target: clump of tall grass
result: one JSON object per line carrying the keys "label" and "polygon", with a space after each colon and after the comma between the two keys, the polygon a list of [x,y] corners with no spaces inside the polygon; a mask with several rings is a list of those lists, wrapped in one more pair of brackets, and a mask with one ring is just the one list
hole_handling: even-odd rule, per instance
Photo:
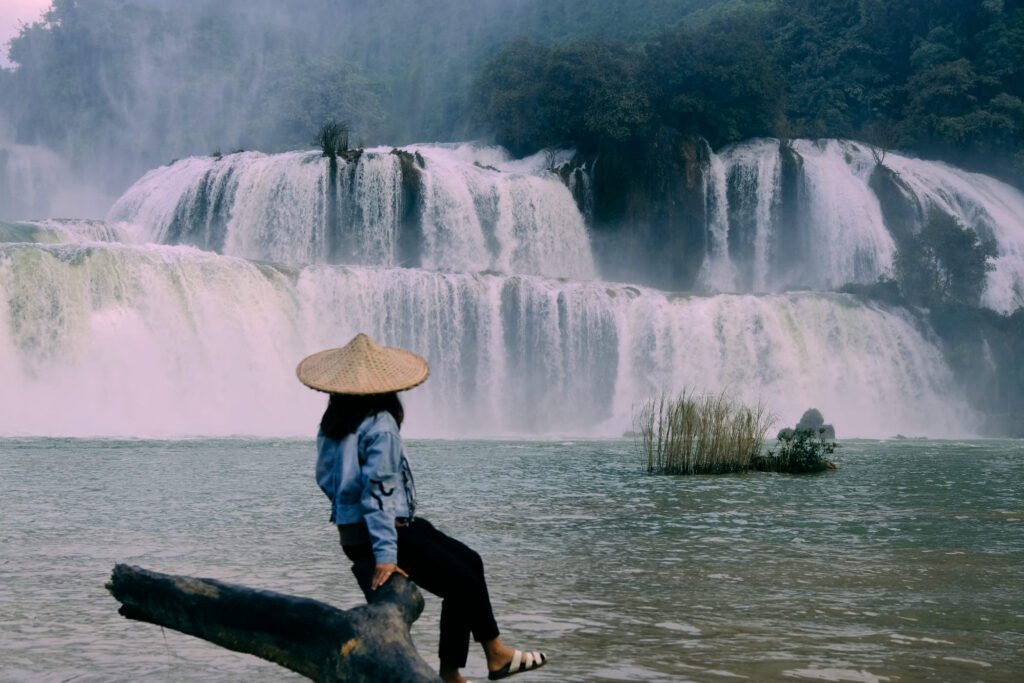
{"label": "clump of tall grass", "polygon": [[763,404],[751,408],[723,394],[696,394],[685,390],[677,396],[662,394],[646,402],[637,414],[635,429],[639,437],[648,472],[664,474],[709,474],[748,471],[754,459],[761,456],[766,434],[774,419]]}

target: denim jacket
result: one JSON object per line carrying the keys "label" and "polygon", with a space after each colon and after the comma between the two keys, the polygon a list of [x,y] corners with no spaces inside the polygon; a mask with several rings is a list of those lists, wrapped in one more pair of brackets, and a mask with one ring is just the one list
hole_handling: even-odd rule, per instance
{"label": "denim jacket", "polygon": [[371,537],[376,563],[397,563],[397,533],[394,520],[399,517],[412,518],[415,512],[415,484],[405,455],[397,423],[389,412],[383,411],[363,419],[356,431],[339,440],[328,438],[321,432],[317,437],[318,454],[316,477],[320,487],[332,502],[331,522],[341,525],[365,521]]}

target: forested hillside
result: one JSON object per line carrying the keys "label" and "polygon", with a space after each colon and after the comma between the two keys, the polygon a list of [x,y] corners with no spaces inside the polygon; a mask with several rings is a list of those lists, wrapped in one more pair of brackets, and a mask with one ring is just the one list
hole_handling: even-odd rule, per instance
{"label": "forested hillside", "polygon": [[308,146],[317,127],[329,116],[350,122],[354,143],[367,144],[461,139],[484,132],[469,126],[471,85],[481,65],[510,40],[523,37],[547,43],[594,37],[638,43],[693,12],[717,3],[713,0],[612,0],[604,3],[557,0],[377,0],[305,0],[283,3],[272,0],[180,0],[172,4],[145,0],[55,0],[43,21],[26,27],[11,43],[12,70],[0,70],[0,129],[4,120],[18,143],[47,146],[80,162],[87,159],[121,176],[121,186],[148,168],[180,156],[241,148],[273,151]]}
{"label": "forested hillside", "polygon": [[902,0],[783,0],[773,3],[724,4],[642,42],[588,40],[554,44],[522,40],[508,45],[481,71],[474,99],[478,120],[503,143],[523,153],[545,146],[573,146],[594,151],[624,142],[645,143],[664,126],[709,140],[714,146],[765,135],[787,138],[843,137],[864,140],[881,148],[900,148],[1000,175],[1020,184],[1024,166],[1024,5],[1020,1]]}
{"label": "forested hillside", "polygon": [[131,173],[181,155],[239,148],[278,150],[309,144],[311,132],[328,116],[350,121],[356,142],[397,144],[418,140],[449,140],[492,135],[518,152],[555,144],[594,148],[603,144],[649,139],[662,125],[706,138],[715,146],[755,136],[857,138],[997,173],[1019,183],[1024,163],[1024,9],[1020,0],[745,0],[476,0],[437,0],[427,3],[416,0],[307,0],[286,5],[268,0],[184,0],[171,6],[150,0],[56,0],[42,22],[27,27],[10,45],[14,70],[0,70],[0,116],[19,143],[42,144],[74,158],[133,159]]}

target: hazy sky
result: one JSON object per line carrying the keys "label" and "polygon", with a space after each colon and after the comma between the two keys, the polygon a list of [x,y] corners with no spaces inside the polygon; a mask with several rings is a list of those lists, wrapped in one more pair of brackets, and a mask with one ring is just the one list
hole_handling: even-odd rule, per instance
{"label": "hazy sky", "polygon": [[0,0],[0,66],[10,66],[7,57],[8,41],[17,35],[21,23],[30,23],[38,19],[46,8],[50,5],[50,0]]}

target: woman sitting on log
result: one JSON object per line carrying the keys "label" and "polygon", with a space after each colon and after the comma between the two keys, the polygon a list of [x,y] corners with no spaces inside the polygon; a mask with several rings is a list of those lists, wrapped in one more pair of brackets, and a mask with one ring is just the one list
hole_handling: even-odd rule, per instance
{"label": "woman sitting on log", "polygon": [[296,370],[301,383],[331,395],[320,425],[316,474],[318,483],[332,503],[331,521],[338,526],[342,546],[365,593],[379,588],[396,572],[409,578],[424,589],[443,598],[440,622],[440,677],[447,683],[460,683],[465,680],[458,671],[466,665],[470,633],[483,647],[491,681],[541,667],[548,659],[543,653],[518,651],[503,645],[492,611],[481,557],[466,545],[442,533],[426,520],[415,516],[416,501],[414,481],[399,432],[405,414],[397,392],[413,388],[428,379],[428,363],[417,354],[402,349],[380,346],[365,334],[359,334],[343,348],[325,350],[305,358]]}

